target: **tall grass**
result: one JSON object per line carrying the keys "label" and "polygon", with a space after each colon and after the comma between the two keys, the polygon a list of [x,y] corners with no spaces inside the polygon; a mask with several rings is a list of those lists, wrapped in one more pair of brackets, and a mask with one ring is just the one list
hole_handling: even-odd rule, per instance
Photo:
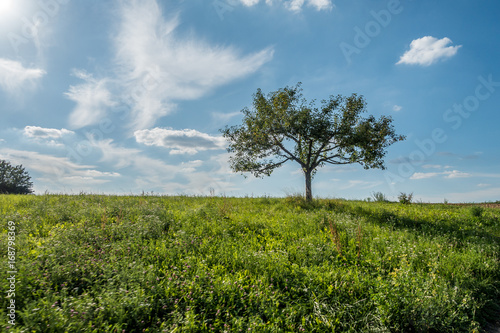
{"label": "tall grass", "polygon": [[[3,262],[7,261],[7,221],[15,221],[17,229],[16,239],[18,280],[15,297],[17,313],[16,326],[7,329],[16,332],[243,332],[334,332],[478,332],[500,314],[500,211],[487,208],[478,214],[465,207],[445,205],[403,205],[396,203],[361,202],[337,200],[317,200],[311,205],[299,199],[207,197],[123,197],[88,195],[75,196],[45,195],[41,196],[0,196],[0,220],[2,227],[0,247]],[[3,296],[0,301],[0,327],[7,330],[6,309],[9,300]],[[7,288],[7,269],[0,271],[0,285],[3,291]]]}

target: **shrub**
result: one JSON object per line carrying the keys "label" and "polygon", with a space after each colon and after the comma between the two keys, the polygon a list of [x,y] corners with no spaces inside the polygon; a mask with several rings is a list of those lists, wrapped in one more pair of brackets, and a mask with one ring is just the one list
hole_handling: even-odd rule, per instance
{"label": "shrub", "polygon": [[377,202],[388,202],[388,201],[385,195],[381,192],[376,192],[372,193],[373,200]]}
{"label": "shrub", "polygon": [[399,202],[403,204],[411,204],[413,199],[413,193],[405,194],[407,193],[401,192],[400,193],[398,197]]}
{"label": "shrub", "polygon": [[484,211],[484,208],[480,206],[473,206],[470,208],[470,212],[473,217],[481,217]]}

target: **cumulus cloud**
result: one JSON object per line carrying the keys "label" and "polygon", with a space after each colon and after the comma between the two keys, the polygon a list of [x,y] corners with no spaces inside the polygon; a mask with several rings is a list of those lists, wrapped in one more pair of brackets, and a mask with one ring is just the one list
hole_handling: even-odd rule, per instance
{"label": "cumulus cloud", "polygon": [[[156,120],[174,111],[176,101],[197,99],[217,87],[254,73],[273,57],[273,48],[266,48],[250,55],[242,55],[235,48],[228,46],[213,45],[190,34],[181,36],[176,32],[181,20],[178,15],[165,18],[156,0],[133,0],[122,4],[120,9],[121,23],[115,41],[118,78],[126,92],[124,97],[131,108],[133,121],[132,127],[137,130],[147,128],[154,124]],[[253,2],[247,1],[248,6]]]}
{"label": "cumulus cloud", "polygon": [[46,73],[44,70],[35,68],[26,68],[19,62],[6,59],[0,58],[0,87],[7,92],[13,94],[18,93],[24,89],[30,89],[35,87],[37,81],[43,77]]}
{"label": "cumulus cloud", "polygon": [[31,138],[40,139],[57,139],[61,138],[65,135],[69,135],[74,134],[74,132],[63,128],[63,129],[44,128],[36,126],[26,126],[23,131],[24,135]]}
{"label": "cumulus cloud", "polygon": [[393,106],[393,111],[398,112],[402,110],[402,106],[396,105]]}
{"label": "cumulus cloud", "polygon": [[455,46],[449,46],[453,42],[447,37],[440,39],[430,36],[426,36],[412,41],[410,45],[410,50],[406,51],[397,63],[398,64],[404,64],[428,66],[442,59],[449,58],[456,54],[461,45]]}
{"label": "cumulus cloud", "polygon": [[76,103],[76,107],[70,115],[69,119],[69,123],[71,127],[76,129],[91,125],[97,124],[105,115],[108,108],[116,105],[111,93],[108,89],[108,79],[96,79],[91,75],[83,71],[75,70],[74,75],[85,82],[79,85],[74,86],[70,86],[69,91],[65,93],[65,96]]}
{"label": "cumulus cloud", "polygon": [[191,129],[177,130],[161,128],[153,128],[155,129],[140,130],[133,132],[137,142],[150,146],[156,146],[171,149],[170,154],[195,154],[201,151],[212,150],[218,150],[225,149],[227,142],[223,137],[218,136],[214,136]]}
{"label": "cumulus cloud", "polygon": [[70,135],[74,135],[75,132],[65,129],[44,128],[36,126],[26,126],[23,131],[24,136],[31,139],[35,142],[45,145],[55,147],[62,147],[65,145],[60,141],[62,140]]}

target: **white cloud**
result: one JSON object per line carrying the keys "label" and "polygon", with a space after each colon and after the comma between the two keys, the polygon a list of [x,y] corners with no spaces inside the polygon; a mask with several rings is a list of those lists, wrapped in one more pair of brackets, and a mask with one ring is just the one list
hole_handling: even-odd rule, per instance
{"label": "white cloud", "polygon": [[491,184],[481,183],[477,184],[478,187],[487,187],[491,186]]}
{"label": "white cloud", "polygon": [[381,181],[371,181],[353,180],[349,180],[347,185],[340,188],[343,190],[355,187],[359,189],[368,189],[373,188],[382,184],[384,183]]}
{"label": "white cloud", "polygon": [[393,106],[393,111],[398,112],[402,110],[402,106],[396,105]]}
{"label": "white cloud", "polygon": [[453,170],[451,171],[446,171],[442,174],[444,174],[447,176],[444,178],[451,178],[449,179],[456,178],[462,178],[471,177],[472,175],[468,173],[462,172],[457,170]]}
{"label": "white cloud", "polygon": [[[324,10],[331,10],[334,6],[331,0],[284,0],[284,6],[291,11],[300,12],[305,4],[309,6],[314,8],[319,11]],[[258,4],[261,0],[240,0],[241,3],[248,7]],[[276,2],[283,2],[283,0],[266,0],[265,3],[270,5]]]}
{"label": "white cloud", "polygon": [[194,154],[200,151],[225,149],[227,142],[222,136],[213,136],[191,129],[177,130],[161,128],[155,128],[148,130],[139,130],[134,132],[134,135],[138,143],[142,143],[149,146],[154,146],[163,147],[171,150],[170,154]]}
{"label": "white cloud", "polygon": [[233,118],[241,115],[241,112],[237,111],[236,112],[226,113],[213,112],[212,115],[212,116],[217,123],[220,124],[222,123],[223,124],[227,123],[229,120]]}
{"label": "white cloud", "polygon": [[323,10],[330,10],[334,7],[333,3],[329,0],[309,0],[308,3],[309,6],[315,7],[318,11]]}
{"label": "white cloud", "polygon": [[404,64],[428,66],[436,62],[441,59],[452,57],[456,54],[461,45],[455,46],[447,46],[453,42],[447,37],[438,40],[436,37],[426,36],[412,41],[410,45],[410,50],[406,51],[404,55],[400,59],[396,64]]}
{"label": "white cloud", "polygon": [[426,179],[430,178],[435,177],[441,174],[442,173],[420,173],[416,172],[409,178],[414,180],[419,179]]}
{"label": "white cloud", "polygon": [[[491,188],[471,191],[467,192],[460,192],[448,193],[444,196],[451,202],[481,202],[490,201],[494,198],[500,197],[500,187],[494,187],[496,188]],[[438,198],[432,198],[432,201],[437,202],[441,199]]]}
{"label": "white cloud", "polygon": [[111,181],[110,178],[120,177],[120,174],[115,172],[103,172],[96,170],[95,166],[87,165],[80,165],[72,162],[66,157],[59,157],[43,154],[37,152],[8,149],[2,149],[0,152],[0,158],[9,160],[15,164],[21,164],[30,172],[35,171],[41,174],[36,180],[55,186],[78,186],[79,189],[84,189],[93,184],[103,184]]}
{"label": "white cloud", "polygon": [[100,162],[111,163],[116,168],[120,169],[128,167],[134,164],[134,161],[137,155],[141,153],[141,151],[137,149],[118,147],[114,145],[112,139],[98,141],[92,140],[89,141],[93,147],[100,149],[102,153],[102,158],[101,156]]}
{"label": "white cloud", "polygon": [[36,126],[26,126],[23,131],[23,135],[33,140],[34,142],[48,146],[57,147],[65,147],[61,140],[70,135],[74,135],[74,132],[66,129],[62,129],[44,128]]}
{"label": "white cloud", "polygon": [[34,88],[37,80],[41,79],[46,73],[44,70],[35,68],[26,68],[19,62],[6,59],[0,58],[0,87],[9,93],[13,94],[18,93],[22,90],[29,88]]}
{"label": "white cloud", "polygon": [[57,139],[61,138],[65,135],[69,135],[74,134],[74,132],[63,128],[63,129],[44,128],[36,126],[26,126],[23,131],[26,136],[31,138],[40,139]]}
{"label": "white cloud", "polygon": [[422,165],[422,168],[427,169],[441,169],[442,167],[443,166],[439,165],[425,164],[427,165]]}
{"label": "white cloud", "polygon": [[114,101],[110,92],[107,87],[108,81],[107,79],[96,79],[91,75],[83,71],[75,70],[73,75],[85,81],[85,83],[74,86],[70,86],[69,91],[65,93],[66,96],[77,104],[69,118],[69,123],[72,128],[80,128],[98,123],[105,115],[107,108],[115,106],[116,102]]}
{"label": "white cloud", "polygon": [[273,48],[268,48],[252,54],[242,56],[234,47],[212,45],[189,34],[180,36],[176,31],[180,23],[179,15],[165,19],[156,0],[132,1],[121,4],[121,24],[115,40],[117,63],[119,67],[118,78],[126,92],[124,97],[131,106],[134,129],[143,129],[151,126],[160,118],[175,110],[175,101],[196,99],[219,86],[254,73],[273,57]]}
{"label": "white cloud", "polygon": [[183,162],[177,165],[171,165],[167,164],[163,161],[149,157],[139,150],[117,146],[110,138],[109,140],[95,141],[91,142],[93,146],[99,148],[103,154],[100,162],[110,163],[116,168],[129,168],[133,169],[135,185],[138,190],[148,190],[152,188],[160,188],[167,193],[207,193],[210,187],[216,189],[219,193],[235,189],[230,180],[232,173],[229,168],[228,157],[227,153],[211,156],[208,161],[195,160]]}
{"label": "white cloud", "polygon": [[260,2],[260,0],[240,0],[244,5],[249,7],[254,5]]}
{"label": "white cloud", "polygon": [[[163,187],[168,194],[173,189],[177,189],[180,185],[175,182],[175,179],[184,172],[193,172],[199,165],[198,161],[193,162],[193,164],[185,163],[180,166],[168,165],[162,161],[145,156],[140,150],[117,146],[111,139],[97,141],[90,138],[89,143],[95,148],[100,150],[102,155],[99,161],[101,163],[109,164],[113,169],[121,169],[123,186],[134,188],[138,191],[145,190],[147,191],[152,188]],[[133,175],[132,180],[126,176],[128,173],[127,168],[131,168]]]}
{"label": "white cloud", "polygon": [[304,5],[305,1],[306,0],[291,0],[287,2],[286,1],[286,6],[289,10],[297,12],[301,10],[302,10],[302,6]]}
{"label": "white cloud", "polygon": [[[451,170],[453,171],[435,172],[422,173],[418,172],[414,173],[410,178],[410,179],[415,180],[432,178],[438,176],[445,176],[444,178],[450,179],[471,177],[472,175],[468,173],[463,172],[456,170]],[[428,167],[440,167],[438,166],[428,165]]]}

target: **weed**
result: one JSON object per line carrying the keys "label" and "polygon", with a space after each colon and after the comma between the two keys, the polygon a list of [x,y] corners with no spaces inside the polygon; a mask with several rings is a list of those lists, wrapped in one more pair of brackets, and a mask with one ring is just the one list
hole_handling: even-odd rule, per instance
{"label": "weed", "polygon": [[335,223],[330,219],[328,219],[329,225],[330,236],[333,244],[335,245],[337,252],[339,256],[342,256],[342,244],[340,236]]}
{"label": "weed", "polygon": [[411,204],[413,199],[413,193],[405,194],[407,193],[401,192],[400,193],[398,196],[398,199],[401,204]]}

